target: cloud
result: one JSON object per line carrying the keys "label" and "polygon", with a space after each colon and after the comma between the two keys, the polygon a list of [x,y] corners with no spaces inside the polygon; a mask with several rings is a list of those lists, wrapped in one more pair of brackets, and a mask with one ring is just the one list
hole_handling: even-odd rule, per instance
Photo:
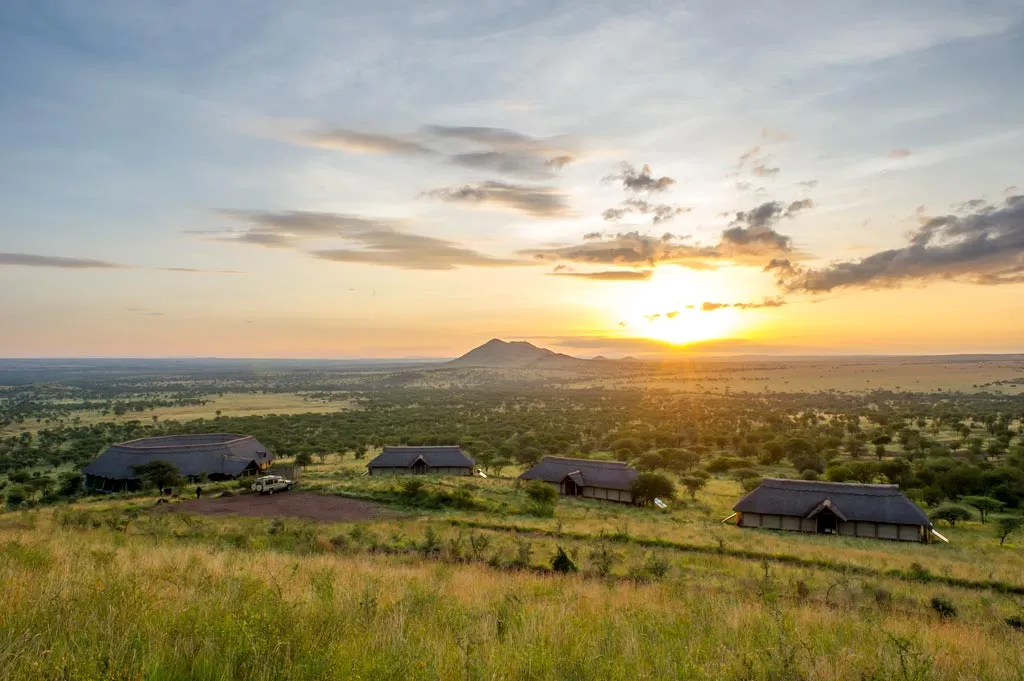
{"label": "cloud", "polygon": [[785,131],[773,129],[766,127],[761,129],[761,138],[774,142],[780,142],[792,140],[792,136]]}
{"label": "cloud", "polygon": [[754,146],[742,153],[737,161],[736,171],[741,172],[749,167],[751,174],[760,177],[772,177],[780,172],[779,167],[769,167],[770,156],[760,156],[761,149],[760,146]]}
{"label": "cloud", "polygon": [[729,260],[742,264],[763,264],[768,258],[783,257],[794,257],[790,238],[769,227],[783,217],[790,217],[812,205],[808,199],[787,204],[775,202],[758,207],[750,211],[737,213],[731,227],[721,232],[719,242],[711,247],[683,242],[689,237],[666,233],[659,237],[634,231],[605,236],[598,233],[587,234],[582,243],[519,251],[521,254],[543,262],[569,262],[637,267],[652,267],[658,264],[673,264],[696,270],[710,270],[718,268],[715,261]]}
{"label": "cloud", "polygon": [[654,270],[621,270],[586,272],[560,271],[557,266],[554,272],[548,274],[551,276],[563,276],[606,281],[645,281],[650,279]]}
{"label": "cloud", "polygon": [[579,244],[521,251],[520,253],[542,262],[565,261],[588,264],[648,267],[660,263],[673,263],[696,269],[714,269],[714,265],[704,263],[703,259],[718,257],[712,249],[697,247],[679,243],[676,239],[666,241],[662,238],[633,231],[596,239],[588,239]]}
{"label": "cloud", "polygon": [[0,253],[0,266],[13,266],[66,269],[127,269],[131,267],[125,265],[96,259],[39,255],[20,253]]}
{"label": "cloud", "polygon": [[642,199],[634,197],[622,201],[622,207],[606,209],[601,216],[607,221],[617,221],[631,213],[637,213],[645,215],[652,215],[652,224],[659,224],[671,220],[676,216],[690,211],[693,209],[669,204],[654,204]]}
{"label": "cloud", "polygon": [[465,248],[447,240],[400,231],[393,222],[345,214],[299,211],[272,212],[256,211],[221,211],[221,214],[247,225],[242,232],[227,231],[218,240],[239,243],[278,247],[286,245],[295,246],[306,240],[334,239],[346,241],[357,248],[339,248],[315,250],[310,254],[315,258],[337,262],[363,263],[405,269],[428,270],[449,270],[464,266],[499,267],[526,264],[521,261],[494,257]]}
{"label": "cloud", "polygon": [[382,134],[363,132],[339,128],[296,133],[290,136],[297,142],[311,146],[330,149],[338,149],[354,153],[383,154],[393,154],[415,156],[434,156],[438,152],[415,141],[401,137]]}
{"label": "cloud", "polygon": [[912,155],[912,153],[909,149],[901,148],[896,148],[898,149],[893,149],[888,152],[888,157],[894,159],[899,159],[906,158]]}
{"label": "cloud", "polygon": [[111,262],[97,259],[55,256],[19,253],[0,253],[0,266],[10,266],[63,269],[81,270],[102,269],[135,270],[149,269],[159,271],[186,273],[241,274],[234,270],[214,270],[180,267],[163,267],[147,268]]}
{"label": "cloud", "polygon": [[459,187],[440,188],[423,193],[422,197],[433,198],[452,203],[481,204],[495,204],[516,210],[538,218],[567,217],[573,215],[567,203],[566,195],[550,187],[529,187],[491,181],[478,184]]}
{"label": "cloud", "polygon": [[720,309],[729,308],[742,310],[780,307],[786,304],[782,298],[765,298],[761,303],[727,303],[707,302],[701,303],[700,310],[706,312],[714,311]]}
{"label": "cloud", "polygon": [[907,246],[878,252],[860,260],[836,262],[819,269],[801,267],[785,259],[773,260],[765,269],[776,274],[779,286],[785,291],[819,293],[841,288],[877,288],[896,287],[906,282],[942,279],[989,285],[1024,282],[1024,194],[1008,197],[1000,206],[984,204],[965,215],[949,215],[922,219],[922,225],[909,236]]}
{"label": "cloud", "polygon": [[818,180],[807,180],[796,183],[800,186],[807,189],[814,189],[819,184]]}
{"label": "cloud", "polygon": [[605,177],[603,181],[610,182],[620,181],[624,190],[640,193],[661,193],[676,183],[675,179],[665,176],[655,179],[650,168],[646,163],[638,172],[630,163],[622,162],[619,172]]}
{"label": "cloud", "polygon": [[547,177],[574,161],[579,155],[578,142],[573,138],[562,136],[546,139],[536,138],[507,129],[490,127],[427,125],[417,132],[404,134],[389,134],[354,130],[341,127],[323,127],[318,129],[290,130],[271,133],[274,137],[302,145],[363,154],[385,154],[445,160],[450,163],[473,169],[512,175],[534,177]]}

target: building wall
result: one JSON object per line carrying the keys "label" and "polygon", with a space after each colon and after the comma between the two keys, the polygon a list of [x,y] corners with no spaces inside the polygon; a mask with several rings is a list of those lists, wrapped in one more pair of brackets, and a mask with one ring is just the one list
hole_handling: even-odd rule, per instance
{"label": "building wall", "polygon": [[[624,503],[632,503],[632,498],[630,491],[595,487],[591,486],[583,486],[581,496],[586,498],[619,502]],[[557,484],[561,494],[566,494],[565,484]]]}
{"label": "building wall", "polygon": [[[838,525],[838,535],[906,541],[921,541],[921,532],[919,526],[890,524],[869,522],[850,522],[840,521]],[[813,533],[817,531],[816,519],[808,519],[795,516],[783,516],[771,514],[741,513],[739,519],[738,526],[749,528],[775,529]]]}

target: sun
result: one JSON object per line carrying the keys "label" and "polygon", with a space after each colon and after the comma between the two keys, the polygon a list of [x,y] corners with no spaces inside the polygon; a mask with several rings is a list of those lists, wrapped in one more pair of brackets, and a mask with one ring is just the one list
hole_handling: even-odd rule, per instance
{"label": "sun", "polygon": [[641,327],[643,335],[648,338],[662,341],[675,345],[683,345],[733,336],[739,325],[738,315],[735,310],[723,309],[707,312],[695,309],[680,311],[669,317],[663,312],[661,317],[645,319],[646,328]]}

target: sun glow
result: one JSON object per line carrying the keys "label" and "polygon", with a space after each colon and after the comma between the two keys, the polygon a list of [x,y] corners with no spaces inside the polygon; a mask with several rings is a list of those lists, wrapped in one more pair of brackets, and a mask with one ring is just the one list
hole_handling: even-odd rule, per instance
{"label": "sun glow", "polygon": [[659,268],[654,278],[634,288],[617,303],[619,326],[624,335],[644,337],[677,345],[683,345],[722,338],[735,337],[746,326],[742,311],[726,308],[704,311],[701,306],[706,302],[723,302],[736,299],[736,292],[723,290],[704,274],[682,269]]}

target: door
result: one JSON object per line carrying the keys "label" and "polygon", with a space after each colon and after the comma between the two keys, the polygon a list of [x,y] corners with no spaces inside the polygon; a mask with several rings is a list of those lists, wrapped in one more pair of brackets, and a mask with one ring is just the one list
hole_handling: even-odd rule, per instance
{"label": "door", "polygon": [[414,464],[413,469],[414,474],[418,474],[420,475],[425,474],[427,470],[427,466],[424,461],[420,460]]}
{"label": "door", "polygon": [[838,519],[836,515],[828,510],[824,510],[816,516],[817,524],[817,532],[824,534],[838,534]]}
{"label": "door", "polygon": [[563,494],[570,496],[579,496],[582,492],[581,488],[570,478],[566,478],[563,483]]}

